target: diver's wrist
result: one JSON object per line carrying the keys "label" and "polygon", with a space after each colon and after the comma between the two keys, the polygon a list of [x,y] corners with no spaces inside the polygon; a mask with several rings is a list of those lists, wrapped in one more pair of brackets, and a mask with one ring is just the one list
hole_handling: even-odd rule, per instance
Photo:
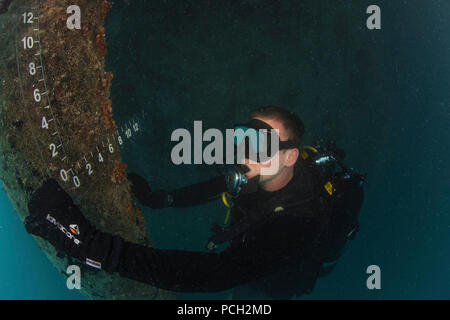
{"label": "diver's wrist", "polygon": [[120,236],[111,234],[96,230],[91,240],[86,243],[86,248],[82,258],[84,260],[85,264],[95,269],[104,270],[109,273],[113,273],[118,271],[119,264],[125,242]]}

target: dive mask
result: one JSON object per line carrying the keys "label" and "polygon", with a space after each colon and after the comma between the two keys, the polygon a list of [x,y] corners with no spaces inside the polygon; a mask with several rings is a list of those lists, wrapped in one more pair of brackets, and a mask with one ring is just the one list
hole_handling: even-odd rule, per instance
{"label": "dive mask", "polygon": [[268,124],[263,121],[256,119],[252,119],[251,121],[245,124],[238,124],[234,126],[234,137],[235,155],[237,155],[237,163],[243,163],[243,159],[249,159],[256,162],[264,162],[269,160],[280,150],[298,147],[294,141],[286,140],[288,141],[280,141],[280,138],[276,130]]}

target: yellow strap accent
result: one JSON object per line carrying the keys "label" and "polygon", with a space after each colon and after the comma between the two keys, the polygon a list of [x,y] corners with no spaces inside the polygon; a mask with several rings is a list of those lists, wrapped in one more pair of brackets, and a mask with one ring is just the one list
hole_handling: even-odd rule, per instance
{"label": "yellow strap accent", "polygon": [[313,153],[317,153],[319,151],[315,148],[310,146],[303,146],[301,153],[301,156],[303,160],[305,160],[309,158],[309,155],[307,151],[305,150],[309,150],[315,152]]}
{"label": "yellow strap accent", "polygon": [[309,157],[308,153],[304,150],[301,151],[301,156],[303,160],[309,159],[307,158]]}
{"label": "yellow strap accent", "polygon": [[230,217],[231,213],[231,209],[228,209],[227,212],[224,223],[224,225],[227,225],[228,223],[228,221]]}
{"label": "yellow strap accent", "polygon": [[329,194],[331,196],[335,190],[333,187],[332,183],[329,180],[324,186],[325,189]]}
{"label": "yellow strap accent", "polygon": [[227,192],[223,192],[222,195],[222,201],[227,208],[228,208],[224,223],[225,225],[229,223],[228,222],[231,214],[232,203],[231,205],[228,201],[228,197],[229,198],[231,199],[231,195]]}
{"label": "yellow strap accent", "polygon": [[222,195],[222,200],[224,204],[227,208],[231,208],[232,206],[228,201],[227,197],[231,198],[231,195],[227,192],[223,192]]}
{"label": "yellow strap accent", "polygon": [[315,153],[319,152],[318,151],[317,149],[311,146],[303,146],[304,149],[307,149],[313,151]]}

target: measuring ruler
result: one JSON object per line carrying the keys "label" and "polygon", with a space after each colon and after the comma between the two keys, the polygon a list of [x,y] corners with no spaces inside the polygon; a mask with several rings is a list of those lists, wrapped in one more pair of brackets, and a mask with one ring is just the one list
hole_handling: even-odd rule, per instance
{"label": "measuring ruler", "polygon": [[[57,117],[60,112],[55,112],[58,106],[52,105],[50,97],[51,92],[46,77],[41,39],[40,19],[41,15],[40,8],[40,0],[27,1],[29,6],[18,6],[15,41],[18,81],[22,103],[25,110],[25,115],[40,157],[46,168],[48,175],[58,179],[70,190],[83,189],[96,172],[100,172],[108,157],[117,153],[119,149],[140,132],[142,127],[140,121],[146,116],[143,112],[139,117],[135,117],[105,134],[86,153],[86,148],[79,148],[85,150],[81,153],[73,152],[74,148],[70,148],[71,152],[68,152],[67,141],[70,134],[65,127],[67,121],[61,115]],[[46,54],[51,53],[51,48],[48,48]],[[73,142],[81,145],[84,141]],[[82,113],[78,121],[82,122]],[[69,123],[73,126],[74,120]],[[65,129],[65,135],[61,134]]]}

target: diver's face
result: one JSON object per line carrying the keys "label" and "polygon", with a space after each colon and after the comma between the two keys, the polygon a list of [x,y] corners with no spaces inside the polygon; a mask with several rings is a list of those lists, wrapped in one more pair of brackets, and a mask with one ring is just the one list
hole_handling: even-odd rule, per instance
{"label": "diver's face", "polygon": [[[246,158],[244,163],[250,170],[244,175],[249,179],[250,179],[260,174],[260,184],[264,184],[272,180],[280,175],[286,168],[289,164],[287,160],[289,156],[290,150],[279,150],[272,158],[265,162],[256,163]],[[270,125],[273,129],[278,129],[278,133],[281,141],[288,141],[288,134],[286,130],[280,121],[274,119],[270,119],[260,118],[256,117],[255,119],[261,120]],[[261,168],[270,168],[274,161],[278,161],[278,166],[274,166],[278,170],[265,170],[272,172],[274,174],[266,175],[261,174]]]}

